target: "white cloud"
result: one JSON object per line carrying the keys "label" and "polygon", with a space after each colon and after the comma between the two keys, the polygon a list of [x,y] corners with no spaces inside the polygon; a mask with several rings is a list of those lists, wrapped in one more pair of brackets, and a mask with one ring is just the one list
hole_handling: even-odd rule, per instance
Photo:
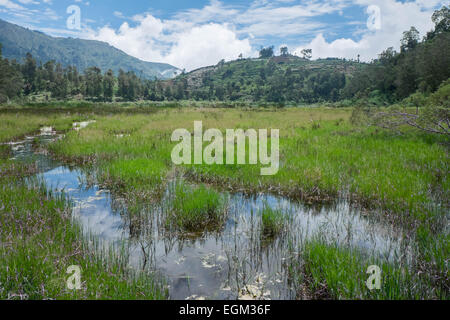
{"label": "white cloud", "polygon": [[[124,20],[118,29],[107,25],[94,30],[85,25],[93,21],[83,20],[83,31],[78,33],[79,37],[104,41],[122,50],[131,55],[146,61],[165,62],[190,70],[203,66],[215,64],[223,58],[227,60],[236,59],[241,53],[248,57],[257,55],[256,47],[263,45],[286,43],[292,53],[300,53],[303,48],[313,48],[313,58],[326,57],[356,58],[359,53],[362,60],[369,61],[386,48],[392,46],[398,49],[402,33],[414,25],[423,35],[432,28],[431,15],[436,6],[444,2],[439,0],[308,0],[304,1],[290,0],[255,0],[249,5],[229,5],[224,1],[212,0],[201,9],[190,9],[177,12],[165,19],[161,19],[148,12],[129,17],[118,11],[113,12],[114,16]],[[41,17],[55,20],[59,18],[52,9],[32,10],[17,4],[33,4],[38,0],[0,0],[0,8],[6,10],[25,21],[41,21]],[[365,13],[368,6],[379,5],[381,12],[381,28],[368,28],[365,21],[358,16],[351,16],[355,12]],[[343,30],[352,35],[332,41],[328,37],[338,35]],[[52,31],[52,34],[69,34],[66,30]],[[73,0],[88,6],[89,1],[81,0]],[[40,1],[49,4],[51,0]]]}
{"label": "white cloud", "polygon": [[[444,2],[433,0],[418,0],[404,3],[393,0],[380,0],[375,3],[381,8],[381,29],[373,31],[366,29],[363,30],[359,29],[355,31],[355,35],[361,34],[360,40],[356,40],[348,38],[342,38],[329,42],[324,37],[323,33],[318,34],[310,43],[298,47],[294,51],[299,52],[304,48],[311,48],[313,51],[313,59],[329,57],[350,58],[356,59],[358,54],[361,56],[361,60],[368,61],[377,57],[377,55],[387,48],[392,47],[399,49],[401,39],[404,31],[409,30],[411,26],[414,26],[420,31],[422,36],[433,28],[431,17],[435,7]],[[354,0],[355,4],[366,7],[374,4],[373,0]]]}
{"label": "white cloud", "polygon": [[215,64],[222,59],[230,60],[238,57],[242,53],[245,57],[253,53],[248,39],[239,39],[236,32],[227,24],[211,23],[199,25],[172,20],[162,20],[148,14],[144,16],[136,16],[132,19],[138,23],[135,27],[130,26],[128,22],[124,22],[117,31],[108,26],[102,28],[90,34],[90,39],[105,41],[131,55],[146,61],[158,61],[170,63],[175,66],[191,70],[202,66]]}
{"label": "white cloud", "polygon": [[44,15],[49,19],[52,20],[59,20],[61,18],[53,9],[47,8],[41,13]]}
{"label": "white cloud", "polygon": [[227,6],[217,0],[212,0],[210,4],[200,9],[191,9],[178,13],[174,18],[178,20],[187,21],[197,24],[212,22],[230,23],[234,25],[241,26],[238,31],[241,34],[251,34],[256,37],[267,36],[283,36],[299,34],[316,30],[325,25],[316,21],[312,21],[311,18],[340,11],[346,6],[346,0],[335,0],[322,2],[312,1],[308,1],[302,4],[292,4],[295,0],[281,0],[271,1],[259,0],[253,1],[249,7],[244,9],[237,7]]}
{"label": "white cloud", "polygon": [[230,29],[227,25],[211,24],[195,27],[180,35],[176,45],[171,48],[170,52],[165,58],[171,64],[183,66],[187,69],[190,70],[207,65],[215,64],[222,59],[229,60],[235,60],[241,53],[245,56],[251,55],[252,51],[250,43],[248,39],[241,40],[237,38],[236,33]]}
{"label": "white cloud", "polygon": [[[207,65],[215,64],[222,59],[228,60],[237,58],[241,53],[245,56],[255,56],[256,52],[252,49],[251,42],[261,37],[274,36],[280,37],[305,33],[311,33],[324,28],[325,24],[310,19],[314,17],[340,11],[345,7],[345,0],[336,0],[325,2],[309,1],[302,4],[295,4],[293,0],[280,0],[274,1],[256,0],[248,7],[226,5],[222,1],[212,0],[209,4],[200,9],[189,9],[175,14],[171,19],[163,20],[157,18],[150,14],[137,15],[131,19],[137,26],[132,26],[126,21],[116,30],[107,25],[90,33],[89,38],[107,42],[131,55],[147,61],[163,61],[188,70]],[[120,12],[115,12],[116,17],[125,18]]]}
{"label": "white cloud", "polygon": [[18,2],[19,2],[26,5],[27,4],[39,4],[39,2],[32,0],[18,0]]}
{"label": "white cloud", "polygon": [[16,3],[9,0],[0,0],[0,6],[3,6],[7,8],[7,9],[16,10],[25,10],[25,8],[17,4]]}

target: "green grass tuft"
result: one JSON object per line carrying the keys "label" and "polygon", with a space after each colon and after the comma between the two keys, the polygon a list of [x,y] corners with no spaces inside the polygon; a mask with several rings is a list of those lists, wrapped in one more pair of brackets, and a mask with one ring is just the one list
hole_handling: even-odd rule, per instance
{"label": "green grass tuft", "polygon": [[169,227],[176,227],[179,231],[191,233],[200,233],[206,231],[217,231],[221,229],[225,221],[227,212],[226,207],[226,199],[219,193],[202,185],[195,188],[183,183],[179,183],[175,186],[175,190],[170,207],[170,211],[167,222]]}
{"label": "green grass tuft", "polygon": [[282,210],[278,209],[273,209],[266,203],[263,208],[261,214],[261,219],[262,217],[261,224],[262,228],[261,232],[263,237],[267,239],[272,239],[281,234],[285,229],[286,225],[288,221],[288,217]]}

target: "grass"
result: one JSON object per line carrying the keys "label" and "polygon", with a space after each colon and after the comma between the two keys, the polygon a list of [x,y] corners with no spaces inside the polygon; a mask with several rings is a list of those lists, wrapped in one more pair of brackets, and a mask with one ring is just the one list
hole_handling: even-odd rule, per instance
{"label": "grass", "polygon": [[174,228],[184,233],[201,233],[205,231],[217,231],[221,229],[225,221],[227,212],[226,205],[224,197],[217,192],[202,185],[196,187],[192,187],[184,183],[177,183],[174,190],[173,199],[170,204],[170,212],[167,219],[167,224],[169,228]]}
{"label": "grass", "polygon": [[[305,244],[300,255],[302,266],[297,268],[302,271],[298,279],[300,283],[308,287],[306,291],[313,294],[307,298],[326,299],[392,299],[396,300],[427,299],[448,299],[448,288],[436,286],[433,278],[425,274],[415,274],[407,266],[400,264],[393,264],[374,257],[368,257],[362,252],[355,249],[328,244],[320,240],[314,240]],[[370,291],[365,283],[370,275],[366,273],[370,265],[376,265],[381,268],[381,288]]]}
{"label": "grass", "polygon": [[[181,167],[185,177],[195,182],[216,185],[230,191],[263,192],[268,191],[299,199],[308,203],[332,201],[342,196],[367,208],[379,208],[383,216],[394,223],[403,225],[414,233],[420,227],[435,235],[424,238],[419,246],[418,260],[429,260],[422,269],[438,275],[439,286],[448,279],[448,262],[443,262],[442,254],[448,253],[448,246],[437,238],[448,239],[448,234],[442,227],[447,219],[449,193],[448,152],[445,146],[445,138],[428,135],[412,130],[407,131],[402,135],[384,130],[362,126],[351,122],[352,109],[310,108],[298,108],[277,110],[269,109],[229,109],[187,108],[183,109],[164,109],[157,113],[149,115],[117,115],[106,117],[99,117],[98,122],[81,133],[69,133],[66,140],[54,145],[54,152],[66,156],[70,159],[92,157],[108,165],[112,159],[146,158],[171,168],[170,153],[173,144],[169,143],[172,130],[186,128],[192,131],[194,120],[203,120],[203,128],[218,128],[222,130],[229,128],[280,128],[280,169],[278,175],[261,177],[259,165],[194,165]],[[129,135],[117,141],[111,138],[112,134],[107,131],[114,125],[115,130],[135,125]]]}
{"label": "grass", "polygon": [[[0,235],[1,242],[0,253],[0,298],[5,299],[21,295],[33,300],[38,299],[161,299],[167,296],[165,290],[154,275],[146,274],[137,274],[127,267],[127,261],[121,255],[113,255],[112,252],[101,253],[97,250],[88,246],[87,241],[82,235],[81,228],[71,219],[71,209],[63,196],[57,196],[47,192],[44,186],[38,185],[33,187],[2,180],[0,184],[0,221],[2,228]],[[82,289],[78,291],[66,289],[66,269],[73,264],[82,268]]]}
{"label": "grass", "polygon": [[[397,266],[369,257],[351,248],[338,247],[318,241],[308,245],[302,250],[301,261],[302,279],[308,283],[308,290],[318,297],[349,299],[428,299],[449,297],[448,258],[450,254],[448,229],[449,185],[448,151],[445,138],[425,134],[410,130],[401,135],[387,131],[355,124],[350,121],[352,109],[312,108],[263,109],[180,108],[175,107],[156,110],[142,106],[130,113],[120,113],[111,106],[101,106],[98,113],[78,112],[65,106],[64,111],[48,117],[32,113],[33,107],[21,114],[14,107],[1,115],[0,140],[4,142],[38,130],[40,126],[52,126],[64,130],[71,127],[71,122],[96,118],[97,122],[78,132],[68,130],[65,139],[51,145],[50,150],[56,156],[70,163],[82,164],[96,171],[99,182],[110,190],[124,194],[130,203],[151,200],[160,195],[172,173],[180,173],[191,181],[201,185],[197,188],[184,184],[176,185],[167,204],[167,229],[183,233],[198,233],[221,230],[226,214],[226,206],[219,193],[204,186],[210,184],[226,190],[252,193],[269,192],[296,198],[308,203],[333,201],[340,197],[357,203],[367,208],[378,208],[382,216],[410,231],[415,255],[414,264]],[[248,165],[190,165],[174,168],[169,157],[174,144],[170,142],[171,133],[177,128],[186,128],[192,132],[194,120],[202,120],[204,129],[217,128],[224,130],[228,128],[280,128],[280,172],[274,176],[260,176],[260,167]],[[384,289],[376,294],[366,290],[363,281],[368,264],[380,264],[386,276]],[[265,207],[262,213],[262,233],[272,237],[283,233],[281,212]],[[31,169],[20,169],[5,160],[0,167],[2,175],[26,175]],[[4,180],[3,193],[14,193],[15,187]],[[7,154],[7,150],[2,148],[0,154]],[[110,107],[116,111],[107,112]]]}
{"label": "grass", "polygon": [[[0,270],[0,299],[145,299],[165,299],[168,295],[159,276],[148,272],[138,272],[129,268],[126,256],[119,251],[102,251],[82,234],[81,228],[72,218],[71,207],[65,196],[50,193],[43,184],[36,180],[28,184],[21,178],[35,174],[36,168],[31,164],[22,164],[7,160],[7,152],[0,154]],[[66,271],[70,265],[77,265],[81,267],[82,290],[68,290],[65,284],[69,276]],[[30,132],[8,125],[0,127],[0,136],[8,141],[16,137]],[[39,117],[28,119],[23,117],[24,124],[30,124],[29,130],[36,131],[32,124],[36,123],[36,129],[43,124],[56,123]],[[69,120],[63,119],[64,123]],[[4,115],[0,115],[4,119]]]}
{"label": "grass", "polygon": [[156,197],[160,198],[161,193],[164,189],[164,181],[168,170],[166,166],[160,162],[144,158],[138,158],[134,159],[124,159],[114,160],[103,165],[100,170],[101,173],[98,175],[98,179],[101,184],[106,186],[111,190],[124,194],[130,193],[143,200],[153,199]]}
{"label": "grass", "polygon": [[[382,207],[390,217],[409,217],[426,220],[430,213],[428,209],[430,204],[436,202],[436,194],[441,202],[449,198],[448,164],[445,147],[441,144],[442,139],[427,136],[414,132],[401,136],[385,131],[351,125],[350,121],[351,109],[304,108],[279,110],[263,109],[247,109],[243,110],[227,109],[165,109],[158,113],[147,115],[117,115],[97,117],[98,122],[80,132],[70,132],[65,140],[52,146],[54,153],[72,161],[98,162],[107,172],[111,161],[117,167],[121,160],[124,166],[120,171],[127,171],[127,161],[145,159],[171,169],[170,153],[173,146],[170,142],[171,132],[178,128],[186,128],[192,131],[194,120],[202,120],[205,128],[218,128],[222,130],[229,128],[280,128],[281,168],[276,176],[260,177],[260,166],[242,165],[184,166],[185,174],[194,181],[215,184],[238,190],[244,189],[254,192],[269,190],[309,202],[332,200],[339,196],[345,196],[371,207]],[[141,173],[130,171],[129,182]],[[124,176],[110,176],[120,181]],[[121,138],[117,138],[116,134],[126,134]]]}
{"label": "grass", "polygon": [[38,132],[41,127],[50,126],[59,131],[67,130],[72,127],[72,122],[79,120],[83,120],[86,118],[78,115],[56,114],[46,116],[34,114],[31,117],[16,111],[15,113],[0,113],[0,121],[1,125],[0,134],[0,143],[10,142],[31,133]]}
{"label": "grass", "polygon": [[262,228],[261,232],[263,237],[266,239],[272,239],[281,234],[284,230],[288,221],[288,217],[284,214],[282,210],[278,209],[274,209],[266,203],[263,208],[261,212],[261,224]]}

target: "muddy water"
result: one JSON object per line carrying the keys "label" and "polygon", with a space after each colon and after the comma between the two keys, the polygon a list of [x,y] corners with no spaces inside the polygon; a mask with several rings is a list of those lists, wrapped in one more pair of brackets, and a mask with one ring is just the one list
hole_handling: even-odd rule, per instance
{"label": "muddy water", "polygon": [[[127,248],[131,267],[159,270],[167,279],[171,299],[295,299],[295,290],[288,282],[287,271],[295,250],[288,249],[301,247],[302,242],[318,236],[326,240],[349,246],[358,247],[368,254],[392,261],[405,253],[408,249],[401,239],[401,232],[388,225],[370,219],[357,210],[353,209],[344,201],[331,206],[311,207],[280,197],[264,194],[248,197],[242,194],[228,194],[228,219],[222,232],[201,235],[187,239],[168,234],[164,227],[164,219],[171,192],[166,192],[160,203],[140,208],[138,213],[128,214],[126,206],[107,190],[103,190],[96,185],[85,187],[86,176],[80,168],[71,168],[51,158],[45,151],[45,146],[59,138],[50,128],[44,128],[40,135],[12,144],[13,158],[18,161],[35,161],[40,171],[39,177],[54,191],[63,192],[72,199],[74,216],[81,224],[86,234],[96,237],[103,246],[118,245]],[[285,233],[272,241],[263,241],[260,232],[261,217],[259,212],[265,203],[275,208],[279,208],[289,215],[290,221]]]}

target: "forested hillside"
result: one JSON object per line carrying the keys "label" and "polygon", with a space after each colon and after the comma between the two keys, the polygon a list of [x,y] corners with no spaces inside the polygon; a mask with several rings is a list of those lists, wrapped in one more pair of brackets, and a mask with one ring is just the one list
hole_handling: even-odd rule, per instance
{"label": "forested hillside", "polygon": [[221,100],[282,103],[310,103],[324,101],[332,102],[349,99],[360,99],[376,105],[390,104],[403,99],[417,91],[426,94],[436,91],[441,83],[450,77],[450,16],[448,7],[444,7],[434,13],[432,19],[436,27],[426,35],[422,35],[413,27],[404,33],[400,43],[400,52],[396,52],[393,48],[388,48],[370,63],[329,58],[324,60],[308,61],[311,50],[305,50],[303,59],[289,54],[287,48],[281,48],[280,56],[274,56],[273,47],[263,48],[260,52],[260,59],[243,59],[226,63],[222,61],[218,65],[199,69],[166,82],[164,88],[155,89],[155,99],[172,98],[176,99],[187,98],[198,100]]}
{"label": "forested hillside", "polygon": [[[51,60],[41,65],[32,53],[26,53],[22,65],[14,60],[2,60],[0,78],[0,101],[4,102],[19,97],[35,97],[44,95],[46,100],[53,99],[85,99],[99,101],[134,101],[138,100],[159,101],[177,101],[182,100],[215,101],[251,103],[266,103],[279,106],[323,102],[339,103],[345,105],[357,101],[372,105],[388,105],[402,100],[414,94],[426,96],[436,91],[442,83],[450,77],[450,15],[448,7],[444,7],[433,14],[434,29],[423,36],[413,27],[404,33],[400,43],[400,52],[396,52],[393,48],[388,48],[369,64],[358,61],[332,58],[310,61],[311,50],[303,50],[303,58],[290,55],[287,48],[281,48],[280,56],[275,56],[274,47],[262,48],[258,59],[240,59],[229,62],[221,61],[217,65],[203,68],[187,73],[183,73],[171,80],[150,80],[135,72],[122,68],[119,63],[113,68],[104,68],[106,57],[98,55],[99,64],[79,72],[80,68]],[[49,37],[33,32],[36,38],[23,40],[33,43],[32,48],[45,46]],[[57,54],[69,61],[73,58],[70,53],[58,52]],[[62,43],[73,41],[73,39],[55,39]]]}
{"label": "forested hillside", "polygon": [[339,99],[341,90],[345,87],[346,82],[356,71],[361,69],[363,65],[355,61],[350,61],[334,59],[311,61],[307,59],[287,54],[268,58],[250,59],[243,59],[226,63],[222,61],[218,65],[199,69],[188,74],[184,74],[171,81],[166,82],[170,88],[165,90],[165,95],[170,95],[177,99],[187,95],[191,98],[197,100],[206,100],[210,99],[217,100],[244,101],[265,101],[274,103],[293,102],[298,102],[308,103],[320,101],[335,101]]}
{"label": "forested hillside", "polygon": [[45,63],[52,60],[60,64],[64,67],[72,66],[81,72],[90,67],[97,67],[105,71],[111,68],[116,74],[121,69],[128,71],[132,71],[144,78],[151,79],[157,78],[162,79],[167,79],[179,73],[178,69],[168,64],[160,63],[146,62],[130,56],[104,42],[69,38],[54,38],[40,32],[31,30],[12,24],[0,19],[0,42],[3,47],[3,56],[11,60],[15,59],[20,63],[28,52],[36,59],[37,63]]}

